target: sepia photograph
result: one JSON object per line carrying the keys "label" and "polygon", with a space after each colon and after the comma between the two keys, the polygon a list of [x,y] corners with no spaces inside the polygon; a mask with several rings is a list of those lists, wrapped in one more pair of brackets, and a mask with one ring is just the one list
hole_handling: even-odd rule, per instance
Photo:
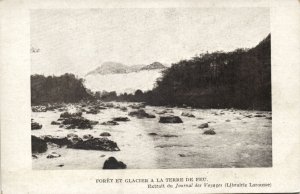
{"label": "sepia photograph", "polygon": [[183,8],[106,8],[84,9],[30,9],[30,53],[31,73],[30,77],[31,109],[31,132],[32,170],[41,170],[164,169],[211,168],[247,168],[272,167],[272,109],[270,9],[266,7],[213,7]]}

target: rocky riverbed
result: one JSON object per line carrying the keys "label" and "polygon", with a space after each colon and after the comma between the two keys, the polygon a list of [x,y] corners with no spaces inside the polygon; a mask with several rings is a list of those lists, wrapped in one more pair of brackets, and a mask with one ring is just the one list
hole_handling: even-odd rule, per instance
{"label": "rocky riverbed", "polygon": [[152,169],[175,168],[213,168],[272,167],[272,132],[271,128],[272,118],[271,112],[228,109],[206,109],[154,107],[136,103],[99,103],[86,103],[40,106],[32,106],[32,154],[33,169],[108,169],[112,168],[125,169]]}

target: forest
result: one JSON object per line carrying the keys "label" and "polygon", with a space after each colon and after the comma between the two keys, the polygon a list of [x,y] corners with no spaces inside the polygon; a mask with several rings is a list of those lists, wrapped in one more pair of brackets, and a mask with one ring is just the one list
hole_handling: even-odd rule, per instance
{"label": "forest", "polygon": [[163,75],[156,83],[156,85],[152,91],[143,92],[138,90],[133,94],[122,94],[118,96],[113,93],[109,95],[104,95],[103,99],[109,100],[128,101],[141,101],[151,105],[180,106],[185,105],[200,108],[231,108],[248,109],[271,110],[271,35],[269,34],[266,38],[259,43],[256,47],[249,49],[240,49],[230,52],[221,52],[205,53],[188,60],[183,60],[174,64],[169,68],[163,71]]}
{"label": "forest", "polygon": [[35,74],[36,75],[31,75],[31,101],[32,105],[42,104],[49,103],[68,103],[77,102],[81,100],[86,100],[94,98],[92,94],[88,89],[85,88],[83,79],[79,78],[72,74],[66,74],[59,76],[47,76]]}
{"label": "forest", "polygon": [[65,74],[61,76],[57,76],[31,75],[31,100],[32,104],[38,104],[56,102],[76,102],[83,100],[100,99],[106,101],[117,101],[144,102],[150,105],[157,106],[189,106],[197,108],[233,108],[246,109],[271,110],[271,36],[270,34],[256,46],[250,49],[240,49],[230,52],[223,52],[219,51],[211,53],[201,54],[188,60],[183,60],[173,64],[168,68],[163,71],[162,77],[157,80],[153,90],[144,92],[138,89],[133,95],[125,93],[118,95],[114,92],[97,92],[93,93],[84,86],[84,80],[72,74]]}

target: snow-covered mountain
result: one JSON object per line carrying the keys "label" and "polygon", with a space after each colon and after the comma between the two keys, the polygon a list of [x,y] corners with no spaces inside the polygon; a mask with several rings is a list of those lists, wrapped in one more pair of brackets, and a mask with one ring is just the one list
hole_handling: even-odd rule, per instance
{"label": "snow-covered mountain", "polygon": [[164,69],[167,67],[162,64],[158,62],[155,62],[149,65],[147,65],[141,68],[141,70],[149,70],[160,69]]}
{"label": "snow-covered mountain", "polygon": [[90,72],[86,74],[85,79],[85,86],[93,91],[115,91],[118,93],[122,93],[126,92],[128,93],[132,93],[139,89],[143,91],[151,90],[153,88],[156,81],[161,75],[163,70],[167,67],[158,62],[151,63],[150,65],[139,65],[127,66],[121,63],[111,62],[104,62],[101,66]]}
{"label": "snow-covered mountain", "polygon": [[98,67],[94,70],[89,72],[87,75],[102,74],[102,75],[109,74],[130,73],[129,72],[131,71],[129,66],[127,66],[121,63],[111,62],[105,62],[99,67]]}
{"label": "snow-covered mountain", "polygon": [[91,71],[86,74],[86,76],[91,75],[100,74],[104,75],[109,74],[122,74],[127,73],[136,72],[144,70],[151,70],[160,69],[164,69],[167,67],[158,62],[155,62],[149,65],[136,65],[128,66],[121,63],[113,62],[104,62],[101,66],[96,68],[96,69]]}

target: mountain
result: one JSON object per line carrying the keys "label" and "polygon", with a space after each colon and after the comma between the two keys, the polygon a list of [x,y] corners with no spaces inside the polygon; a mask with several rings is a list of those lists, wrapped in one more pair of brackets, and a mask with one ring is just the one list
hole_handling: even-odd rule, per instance
{"label": "mountain", "polygon": [[155,62],[149,65],[147,65],[141,68],[141,70],[147,70],[160,69],[164,69],[167,67],[162,64],[158,62]]}
{"label": "mountain", "polygon": [[111,91],[115,91],[118,93],[133,93],[139,89],[145,91],[153,89],[154,85],[156,81],[162,74],[162,70],[167,67],[158,62],[155,62],[148,65],[138,65],[128,66],[121,63],[111,62],[104,62],[101,66],[90,72],[85,76],[85,85],[90,89],[94,91],[102,91],[104,90],[109,92]]}
{"label": "mountain", "polygon": [[111,62],[104,62],[101,66],[90,72],[86,74],[86,76],[88,75],[99,74],[103,75],[108,74],[115,74],[126,73],[131,72],[131,68],[121,63]]}
{"label": "mountain", "polygon": [[103,75],[110,74],[121,74],[135,72],[146,70],[164,69],[167,67],[158,62],[155,62],[149,65],[136,65],[128,66],[121,63],[113,62],[105,62],[99,67],[98,67],[94,70],[86,74],[86,76],[90,75],[99,74]]}
{"label": "mountain", "polygon": [[146,66],[144,65],[131,65],[133,66],[129,66],[129,67],[131,71],[131,72],[135,72],[139,71],[144,67]]}

